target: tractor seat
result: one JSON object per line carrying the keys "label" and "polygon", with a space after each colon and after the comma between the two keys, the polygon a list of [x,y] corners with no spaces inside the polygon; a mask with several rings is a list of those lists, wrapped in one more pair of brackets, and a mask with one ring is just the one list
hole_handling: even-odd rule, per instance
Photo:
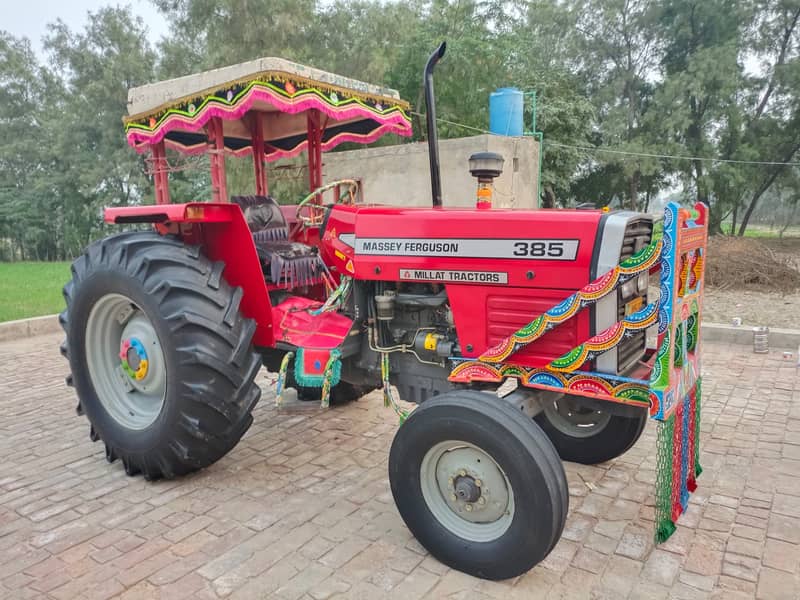
{"label": "tractor seat", "polygon": [[325,266],[316,247],[289,240],[289,228],[277,202],[271,196],[235,196],[230,199],[240,206],[251,231],[265,278],[274,285],[290,288],[321,283]]}

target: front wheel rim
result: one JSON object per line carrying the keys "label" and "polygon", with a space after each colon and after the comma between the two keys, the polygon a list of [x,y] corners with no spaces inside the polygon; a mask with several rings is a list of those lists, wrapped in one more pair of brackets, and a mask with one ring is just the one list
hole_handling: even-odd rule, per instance
{"label": "front wheel rim", "polygon": [[420,468],[421,491],[426,504],[436,520],[451,533],[463,539],[475,542],[491,542],[502,536],[511,526],[515,510],[513,490],[507,476],[493,458],[485,451],[471,443],[449,439],[430,448],[423,458]]}
{"label": "front wheel rim", "polygon": [[91,310],[87,321],[85,345],[88,373],[97,396],[106,413],[120,426],[133,430],[144,430],[156,421],[164,406],[166,395],[166,366],[160,341],[153,325],[144,312],[131,299],[121,294],[114,293],[103,296],[97,300]]}

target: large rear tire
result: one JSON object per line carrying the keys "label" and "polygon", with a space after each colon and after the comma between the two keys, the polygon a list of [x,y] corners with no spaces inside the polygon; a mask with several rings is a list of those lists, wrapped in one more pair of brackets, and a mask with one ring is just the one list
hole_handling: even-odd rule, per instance
{"label": "large rear tire", "polygon": [[390,451],[389,474],[392,492],[400,514],[419,542],[444,564],[474,576],[495,580],[513,577],[524,573],[545,558],[558,541],[564,526],[569,501],[566,477],[555,449],[536,423],[496,396],[474,391],[456,391],[440,395],[419,405],[397,432]]}
{"label": "large rear tire", "polygon": [[552,442],[562,460],[592,465],[602,463],[622,455],[634,445],[643,432],[648,418],[647,409],[642,409],[632,416],[610,414],[594,406],[588,407],[579,397],[563,396],[557,399],[547,401],[543,410],[534,419]]}
{"label": "large rear tire", "polygon": [[91,440],[103,440],[109,462],[120,458],[128,475],[143,474],[146,479],[170,478],[201,469],[217,461],[235,446],[252,422],[251,412],[262,392],[254,381],[262,362],[251,346],[256,322],[240,315],[241,288],[232,288],[223,277],[224,263],[209,261],[196,246],[184,245],[180,240],[150,232],[133,232],[116,235],[92,244],[72,265],[72,280],[63,288],[67,307],[59,318],[68,337],[61,351],[69,360],[72,374],[68,378],[79,398],[77,410],[89,419]]}

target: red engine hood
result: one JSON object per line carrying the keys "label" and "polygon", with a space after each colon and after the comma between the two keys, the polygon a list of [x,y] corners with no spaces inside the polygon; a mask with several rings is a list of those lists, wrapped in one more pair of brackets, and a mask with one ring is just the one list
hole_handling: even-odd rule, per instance
{"label": "red engine hood", "polygon": [[604,213],[600,211],[570,210],[494,210],[411,208],[379,206],[336,206],[329,217],[324,240],[330,253],[329,258],[344,272],[349,272],[362,279],[397,280],[417,279],[414,275],[445,278],[441,283],[467,283],[574,290],[587,283],[600,219]]}
{"label": "red engine hood", "polygon": [[[326,261],[342,273],[348,273],[360,279],[396,281],[432,281],[445,284],[463,356],[474,357],[589,282],[599,223],[604,213],[600,211],[568,210],[538,210],[534,211],[410,208],[379,206],[337,206],[331,212],[323,234],[322,250]],[[585,311],[547,335],[517,357],[522,365],[540,366],[572,348],[589,335],[589,314]]]}

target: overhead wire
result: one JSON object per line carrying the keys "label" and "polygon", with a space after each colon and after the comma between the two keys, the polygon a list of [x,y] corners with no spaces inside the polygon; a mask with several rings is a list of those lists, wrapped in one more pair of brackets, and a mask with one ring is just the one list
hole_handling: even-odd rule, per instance
{"label": "overhead wire", "polygon": [[[757,161],[751,160],[724,159],[719,158],[639,152],[634,152],[596,146],[572,145],[548,140],[545,145],[561,148],[578,150],[588,152],[600,152],[632,157],[639,157],[695,161],[762,166],[800,166],[800,162]],[[437,121],[464,129],[483,134],[500,135],[488,130],[438,117]],[[425,116],[416,112],[411,113],[418,116]]]}

